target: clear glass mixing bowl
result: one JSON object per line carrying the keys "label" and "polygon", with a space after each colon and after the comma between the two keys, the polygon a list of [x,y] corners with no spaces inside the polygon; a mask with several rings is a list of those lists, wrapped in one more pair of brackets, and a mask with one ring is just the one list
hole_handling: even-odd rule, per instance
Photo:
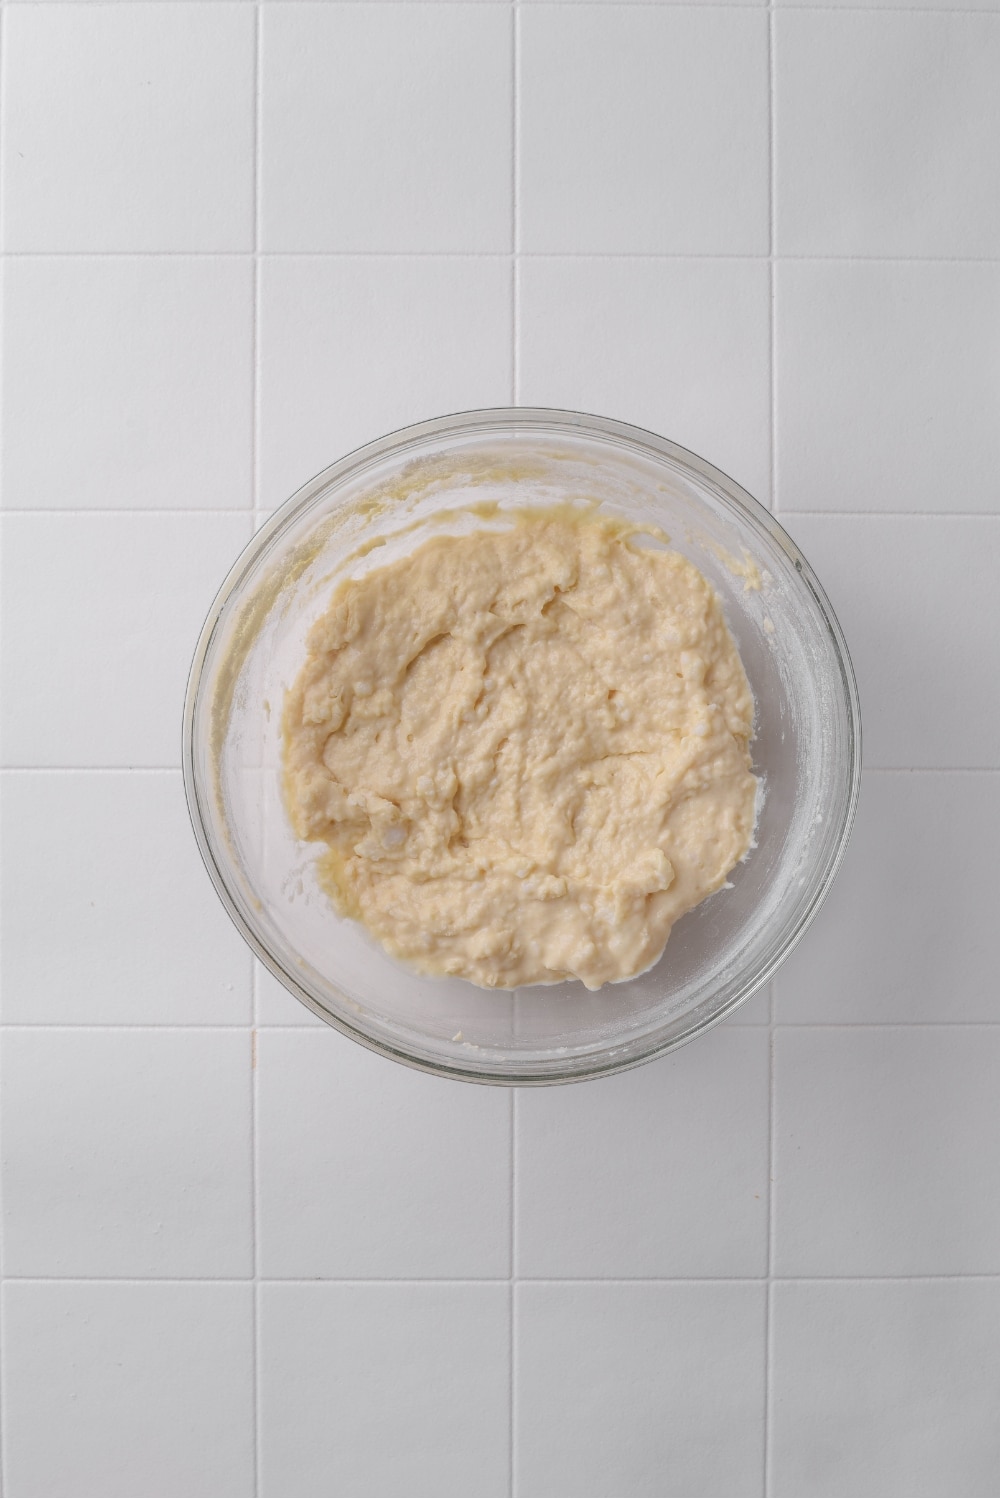
{"label": "clear glass mixing bowl", "polygon": [[[357,450],[310,481],[261,528],[225,580],[206,620],[193,661],[184,711],[183,766],[189,808],[203,858],[224,905],[256,954],[288,989],[328,1023],[377,1052],[428,1071],[477,1082],[521,1085],[564,1082],[612,1073],[668,1052],[724,1018],[764,983],[802,935],[832,882],[849,838],[860,782],[860,718],[857,691],[846,645],[825,593],[797,547],[767,511],[712,465],[660,437],[616,421],[555,410],[516,408],[470,412],[415,425]],[[660,962],[639,977],[590,992],[577,982],[490,993],[461,980],[422,977],[387,955],[356,922],[337,916],[313,874],[316,847],[295,840],[281,801],[280,721],[284,694],[304,659],[307,629],[326,607],[335,579],[390,561],[435,529],[502,524],[503,508],[596,499],[607,512],[659,527],[715,584],[757,700],[753,763],[763,787],[755,845],[730,882],[676,924]]]}

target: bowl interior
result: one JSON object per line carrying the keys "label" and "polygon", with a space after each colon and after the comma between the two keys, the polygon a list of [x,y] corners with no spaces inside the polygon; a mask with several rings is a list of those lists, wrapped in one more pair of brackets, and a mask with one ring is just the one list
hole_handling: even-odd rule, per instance
{"label": "bowl interior", "polygon": [[[856,697],[849,662],[833,613],[803,558],[774,521],[737,486],[692,454],[621,424],[557,413],[510,410],[426,423],[353,455],[306,486],[263,528],[226,580],[205,627],[192,673],[186,717],[185,770],[194,823],[210,872],[232,915],[271,970],[316,1012],[371,1046],[435,1071],[497,1082],[559,1081],[616,1070],[675,1046],[729,1012],[763,983],[804,927],[829,883],[846,840],[857,792],[859,746]],[[711,579],[721,598],[754,693],[757,709],[753,759],[762,786],[755,846],[720,891],[676,924],[661,960],[642,976],[590,993],[578,982],[489,993],[456,979],[426,979],[386,955],[358,924],[337,916],[314,876],[315,847],[297,842],[288,826],[281,795],[281,717],[284,694],[304,659],[306,635],[339,578],[382,565],[443,528],[502,527],[509,508],[598,501],[605,512],[658,528]]]}

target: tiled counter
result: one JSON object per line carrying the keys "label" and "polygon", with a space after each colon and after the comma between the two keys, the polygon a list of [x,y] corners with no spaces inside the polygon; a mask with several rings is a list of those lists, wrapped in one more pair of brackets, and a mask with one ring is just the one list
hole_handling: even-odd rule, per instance
{"label": "tiled counter", "polygon": [[[1000,10],[978,8],[461,0],[2,1],[2,940],[2,1474],[7,1495],[995,1495],[1000,1485],[1000,993],[996,974],[1000,805]],[[320,1025],[255,965],[215,899],[189,831],[179,771],[180,697],[198,629],[219,581],[261,517],[328,461],[388,429],[449,410],[514,403],[576,407],[644,424],[714,460],[778,513],[826,583],[854,654],[864,710],[866,771],[857,830],[841,878],[815,926],[769,988],[717,1031],[665,1060],[600,1083],[514,1094],[433,1080],[373,1057]]]}

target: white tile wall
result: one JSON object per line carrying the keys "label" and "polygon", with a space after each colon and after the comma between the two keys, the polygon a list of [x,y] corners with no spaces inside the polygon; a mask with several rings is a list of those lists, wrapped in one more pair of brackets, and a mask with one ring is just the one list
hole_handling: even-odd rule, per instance
{"label": "white tile wall", "polygon": [[309,1028],[262,1031],[256,1044],[260,1074],[257,1093],[259,1250],[263,1275],[281,1278],[507,1278],[510,1274],[510,1100],[501,1092],[452,1083],[450,1087],[408,1068],[385,1068],[384,1061],[325,1027],[319,1036]]}
{"label": "white tile wall", "polygon": [[356,1283],[267,1283],[261,1296],[260,1412],[267,1439],[263,1448],[263,1490],[269,1495],[321,1495],[492,1496],[506,1491],[510,1448],[510,1300],[507,1284]]}
{"label": "white tile wall", "polygon": [[995,590],[996,560],[1000,555],[1000,495],[997,514],[987,517],[865,514],[797,514],[788,523],[827,588],[850,643],[862,698],[866,766],[874,768],[993,769],[1000,767],[1000,697],[986,686],[1000,678],[1000,595]]}
{"label": "white tile wall", "polygon": [[2,482],[6,505],[27,510],[77,508],[138,510],[246,507],[252,495],[252,401],[253,269],[246,257],[10,257],[6,261]]}
{"label": "white tile wall", "polygon": [[764,504],[771,499],[770,275],[766,261],[749,259],[679,259],[552,256],[525,258],[520,271],[519,397],[525,404],[554,405],[619,417],[659,432],[669,429],[678,442],[696,452],[713,454],[716,465],[736,477]]}
{"label": "white tile wall", "polygon": [[781,1276],[1000,1275],[1000,1115],[995,1106],[1000,1063],[1000,1029],[993,1026],[903,1026],[826,1027],[818,1025],[780,1028],[775,1044],[774,1194],[773,1269]]}
{"label": "white tile wall", "polygon": [[264,6],[260,83],[262,157],[260,163],[262,248],[267,251],[400,252],[504,252],[510,249],[512,206],[510,190],[512,10],[509,4],[388,3],[302,4],[287,2]]}
{"label": "white tile wall", "polygon": [[2,1018],[9,1024],[102,1025],[247,1025],[251,1015],[250,954],[218,903],[206,901],[200,860],[187,823],[180,772],[76,771],[55,775],[26,770],[7,774],[1,873],[5,895],[0,920],[4,956]]}
{"label": "white tile wall", "polygon": [[775,173],[777,252],[784,256],[997,256],[1000,252],[1000,160],[986,146],[1000,128],[1000,93],[995,86],[1000,63],[1000,15],[930,14],[908,9],[779,10],[775,26],[776,169]]}
{"label": "white tile wall", "polygon": [[998,349],[1000,345],[1000,263],[801,260],[778,263],[776,300],[778,497],[783,509],[840,512],[996,513],[1000,491],[1000,424],[997,420]]}
{"label": "white tile wall", "polygon": [[2,1061],[2,1121],[4,1160],[4,1271],[17,1277],[239,1277],[251,1274],[251,1131],[250,1044],[243,1029],[65,1028],[35,1026],[6,1029]]}
{"label": "white tile wall", "polygon": [[[1000,10],[995,0],[715,5],[669,0],[131,0],[130,4],[0,0],[0,228],[3,328],[0,433],[3,1295],[0,1304],[0,1482],[14,1495],[997,1494],[1000,1008],[995,975],[996,831],[1000,807],[1000,422]],[[374,1058],[321,1026],[248,957],[198,865],[177,773],[181,692],[194,641],[217,584],[261,517],[317,469],[368,437],[438,411],[514,400],[585,407],[646,424],[702,451],[775,508],[818,569],[842,618],[861,679],[868,767],[856,838],[833,896],[773,986],[718,1032],[662,1063],[598,1084],[513,1095],[435,1081]]]}
{"label": "white tile wall", "polygon": [[641,1069],[582,1088],[527,1090],[519,1100],[516,1166],[518,1191],[517,1274],[526,1277],[760,1277],[766,1274],[769,1122],[769,1037],[761,1027],[721,1027],[699,1048],[689,1048]]}
{"label": "white tile wall", "polygon": [[3,765],[47,768],[178,766],[180,757],[180,705],[195,640],[218,585],[252,532],[248,513],[33,513],[14,511],[3,516],[0,616],[4,645],[0,682]]}
{"label": "white tile wall", "polygon": [[993,773],[949,771],[920,773],[869,770],[864,782],[857,822],[843,870],[818,921],[773,981],[779,1022],[813,1021],[828,1024],[990,1022],[997,1020],[996,959],[991,933],[996,911],[996,831],[1000,825],[1000,778]]}
{"label": "white tile wall", "polygon": [[5,1458],[7,1492],[24,1496],[247,1495],[254,1483],[252,1289],[246,1283],[7,1281],[3,1294]]}
{"label": "white tile wall", "polygon": [[1000,1376],[1000,1305],[995,1282],[951,1280],[892,1282],[777,1282],[772,1291],[776,1359],[773,1398],[774,1493],[783,1496],[902,1494],[913,1496],[988,1495],[996,1488],[998,1454],[994,1399]]}
{"label": "white tile wall", "polygon": [[744,1495],[758,1492],[763,1456],[765,1284],[761,1282],[562,1282],[519,1284],[516,1294],[515,1409],[519,1439],[515,1460],[517,1493],[533,1496],[678,1495]]}
{"label": "white tile wall", "polygon": [[328,463],[378,434],[424,418],[426,414],[508,404],[511,396],[512,280],[509,255],[476,257],[284,256],[264,259],[260,282],[260,497],[263,507],[274,507]]}
{"label": "white tile wall", "polygon": [[254,11],[241,3],[150,3],[82,5],[70,4],[12,5],[4,18],[3,245],[6,251],[85,252],[248,251],[253,245],[254,157]]}
{"label": "white tile wall", "polygon": [[768,248],[768,20],[762,10],[690,6],[530,3],[520,17],[518,196],[519,249],[526,252],[576,252],[764,255]]}

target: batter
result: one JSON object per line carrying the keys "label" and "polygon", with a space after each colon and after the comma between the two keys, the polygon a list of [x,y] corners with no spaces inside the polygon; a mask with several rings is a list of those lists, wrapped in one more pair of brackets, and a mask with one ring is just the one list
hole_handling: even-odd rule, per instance
{"label": "batter", "polygon": [[507,530],[432,538],[406,557],[340,586],[310,636],[308,658],[285,703],[285,792],[293,826],[299,838],[324,842],[320,875],[340,912],[362,921],[386,949],[425,973],[460,976],[484,987],[510,987],[578,978],[590,989],[635,975],[658,959],[675,921],[721,885],[751,844],[757,783],[749,767],[753,698],[716,594],[697,568],[675,552],[647,547],[623,524],[580,512],[520,512]]}

